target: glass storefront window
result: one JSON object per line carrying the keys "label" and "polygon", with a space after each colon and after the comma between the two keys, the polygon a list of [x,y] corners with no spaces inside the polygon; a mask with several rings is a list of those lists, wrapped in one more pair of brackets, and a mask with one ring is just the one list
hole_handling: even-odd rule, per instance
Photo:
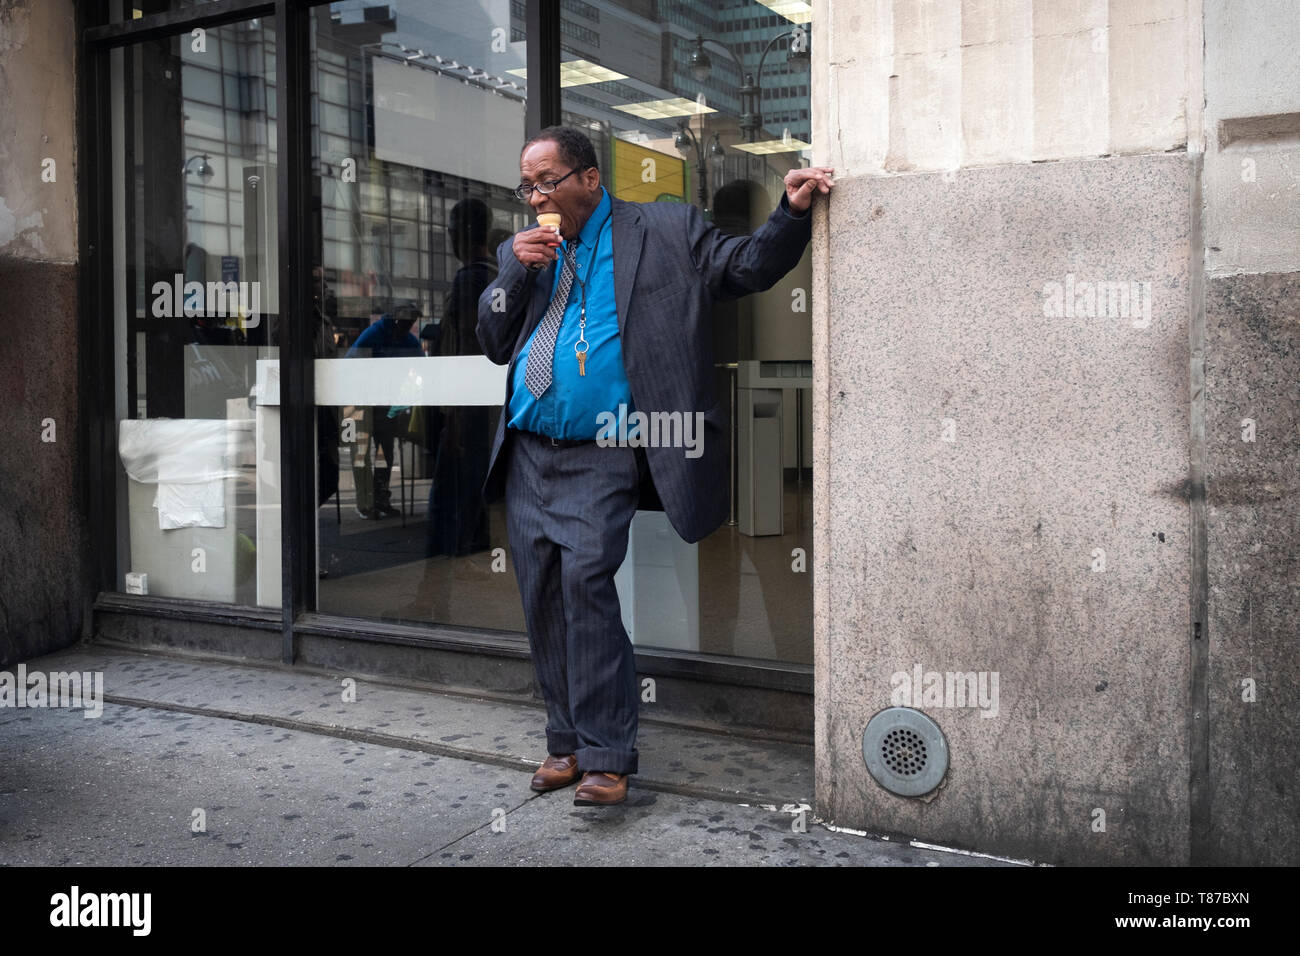
{"label": "glass storefront window", "polygon": [[355,3],[333,3],[313,10],[313,64],[320,219],[314,273],[320,346],[317,365],[318,606],[321,611],[356,617],[523,631],[524,622],[500,503],[487,508],[480,495],[504,389],[504,370],[482,356],[475,332],[478,296],[496,272],[495,248],[532,218],[510,192],[518,181],[518,152],[525,136],[524,26],[507,1],[452,5],[408,1],[385,4],[383,17]]}
{"label": "glass storefront window", "polygon": [[[481,491],[504,394],[506,370],[481,355],[476,334],[478,296],[495,275],[497,246],[533,222],[532,209],[513,195],[526,128],[525,3],[509,0],[455,4],[347,0],[311,6],[312,294],[316,455],[289,466],[312,468],[317,484],[317,591],[308,608],[348,617],[524,632],[502,501],[486,506]],[[156,595],[275,607],[281,602],[281,429],[280,415],[275,19],[254,19],[113,49],[114,348],[118,445],[118,588]],[[781,196],[785,172],[809,161],[808,7],[799,3],[566,2],[560,5],[562,122],[585,130],[596,146],[603,183],[621,200],[697,204],[724,232],[749,233],[763,222]],[[706,540],[687,546],[658,512],[638,512],[619,586],[629,632],[638,646],[802,663],[811,662],[811,276],[806,258],[771,291],[715,307],[713,354],[718,402],[731,413],[732,519]],[[113,5],[114,13],[149,16],[203,1]]]}
{"label": "glass storefront window", "polygon": [[275,360],[279,319],[275,154],[272,132],[275,79],[275,24],[265,18],[134,44],[110,53],[113,151],[112,192],[115,409],[117,423],[118,587],[126,592],[251,605],[280,603],[279,510],[262,509],[268,439],[278,449],[278,430],[265,430],[257,408],[259,361]]}

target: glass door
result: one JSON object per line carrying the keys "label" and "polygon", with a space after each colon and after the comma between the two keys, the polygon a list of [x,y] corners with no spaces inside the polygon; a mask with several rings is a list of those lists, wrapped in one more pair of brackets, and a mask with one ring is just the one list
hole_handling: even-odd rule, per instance
{"label": "glass door", "polygon": [[404,0],[378,9],[337,2],[313,10],[315,158],[320,209],[315,256],[318,537],[318,609],[352,617],[523,631],[524,622],[500,504],[485,506],[481,492],[504,389],[504,369],[482,356],[475,331],[479,295],[496,274],[495,247],[528,222],[527,210],[512,196],[525,129],[525,50],[523,14],[506,2],[450,4]]}
{"label": "glass door", "polygon": [[110,51],[112,166],[114,416],[117,423],[118,588],[126,592],[248,605],[279,605],[280,592],[279,510],[265,505],[278,468],[278,431],[260,415],[261,370],[277,356],[279,316],[275,119],[276,114],[275,23],[261,18],[145,41]]}
{"label": "glass door", "polygon": [[[561,80],[564,123],[585,130],[596,145],[605,184],[615,196],[632,201],[693,203],[724,232],[747,235],[765,221],[784,193],[783,177],[789,169],[808,165],[811,157],[809,71],[812,7],[803,1],[647,4],[630,0],[587,0],[561,4]],[[731,518],[696,546],[682,543],[660,515],[642,511],[634,521],[627,576],[632,607],[623,611],[635,644],[805,664],[812,664],[811,261],[807,251],[797,267],[767,292],[715,305],[713,346],[717,397],[729,411],[731,439]]]}

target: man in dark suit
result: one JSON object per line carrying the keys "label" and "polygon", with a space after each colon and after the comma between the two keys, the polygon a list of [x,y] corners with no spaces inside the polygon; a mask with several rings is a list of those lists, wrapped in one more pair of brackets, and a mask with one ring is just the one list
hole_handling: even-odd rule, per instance
{"label": "man in dark suit", "polygon": [[[521,231],[497,249],[498,276],[479,298],[477,335],[487,357],[508,366],[506,396],[483,492],[489,501],[505,496],[508,530],[535,667],[547,707],[547,758],[532,780],[533,790],[555,790],[583,777],[574,798],[577,805],[614,804],[626,799],[628,775],[637,773],[637,688],[633,650],[622,622],[613,576],[626,556],[629,525],[644,491],[655,494],[674,529],[690,543],[717,529],[727,513],[728,453],[726,410],[715,395],[710,314],[712,302],[768,289],[797,264],[810,237],[812,196],[834,186],[829,168],[790,170],[781,201],[766,223],[748,237],[723,235],[693,205],[621,202],[602,188],[593,145],[579,130],[553,126],[538,133],[521,150],[519,195],[538,213],[559,214],[558,232],[542,226]],[[652,438],[633,424],[637,412],[684,424],[673,434],[682,439],[690,423],[703,422],[687,449],[682,442],[608,442],[610,416],[617,416],[621,434]]]}

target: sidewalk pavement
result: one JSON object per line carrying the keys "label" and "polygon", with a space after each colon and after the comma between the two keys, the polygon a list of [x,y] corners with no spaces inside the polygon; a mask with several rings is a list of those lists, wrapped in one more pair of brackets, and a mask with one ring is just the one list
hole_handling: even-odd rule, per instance
{"label": "sidewalk pavement", "polygon": [[[104,705],[98,719],[70,707],[0,707],[0,865],[714,865],[1005,866],[1010,862],[831,830],[813,818],[813,747],[687,730],[642,718],[638,740],[641,773],[633,776],[627,802],[615,807],[574,807],[572,787],[539,795],[529,788],[532,773],[546,755],[543,706],[439,692],[294,667],[232,664],[180,655],[161,656],[89,643],[25,663],[27,672],[102,672]],[[345,701],[346,680],[355,680],[355,700]]]}

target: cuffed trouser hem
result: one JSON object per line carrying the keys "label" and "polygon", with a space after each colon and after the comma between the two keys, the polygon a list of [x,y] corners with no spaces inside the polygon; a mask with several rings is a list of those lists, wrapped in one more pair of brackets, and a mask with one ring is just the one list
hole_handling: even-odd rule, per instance
{"label": "cuffed trouser hem", "polygon": [[583,747],[576,750],[577,761],[579,769],[584,772],[597,772],[601,771],[620,774],[636,774],[638,770],[639,751],[633,750],[629,752],[610,748],[590,747]]}
{"label": "cuffed trouser hem", "polygon": [[549,754],[559,756],[565,756],[576,753],[579,749],[579,741],[576,732],[572,731],[567,732],[546,730],[547,748]]}

